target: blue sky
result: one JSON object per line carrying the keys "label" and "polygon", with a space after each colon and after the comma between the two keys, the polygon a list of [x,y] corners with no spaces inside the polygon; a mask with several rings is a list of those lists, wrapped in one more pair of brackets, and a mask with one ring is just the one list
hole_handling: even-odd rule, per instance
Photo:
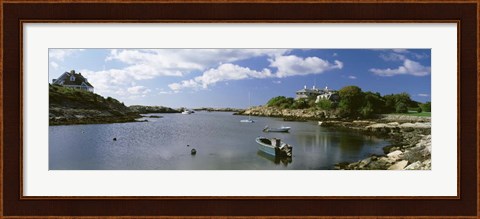
{"label": "blue sky", "polygon": [[95,92],[105,97],[110,96],[129,105],[157,105],[173,107],[225,107],[246,108],[249,104],[248,93],[251,97],[251,105],[264,105],[271,97],[280,96],[294,97],[296,91],[306,86],[310,88],[315,85],[322,88],[326,86],[336,90],[349,85],[356,85],[364,91],[371,91],[386,94],[405,92],[410,94],[412,99],[421,102],[431,101],[431,49],[277,49],[49,49],[49,83],[66,71],[75,70],[82,73],[95,88]]}

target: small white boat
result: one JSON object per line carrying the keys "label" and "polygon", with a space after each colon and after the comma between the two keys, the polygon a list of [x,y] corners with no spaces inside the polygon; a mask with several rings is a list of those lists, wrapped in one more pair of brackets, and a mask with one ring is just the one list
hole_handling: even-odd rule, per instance
{"label": "small white boat", "polygon": [[263,151],[264,152],[273,156],[280,157],[292,157],[292,147],[289,145],[276,138],[271,138],[271,139],[264,137],[259,137],[255,139],[257,143],[260,144],[259,150]]}
{"label": "small white boat", "polygon": [[194,112],[190,110],[185,110],[180,114],[185,114],[186,115],[191,114]]}
{"label": "small white boat", "polygon": [[290,127],[281,126],[280,128],[269,128],[268,125],[262,130],[265,132],[290,132],[288,131],[292,128]]}
{"label": "small white boat", "polygon": [[[246,123],[254,123],[255,121],[251,119],[251,116],[249,112],[248,119],[239,120],[241,121],[239,122]],[[249,94],[249,106],[250,104],[250,92]]]}

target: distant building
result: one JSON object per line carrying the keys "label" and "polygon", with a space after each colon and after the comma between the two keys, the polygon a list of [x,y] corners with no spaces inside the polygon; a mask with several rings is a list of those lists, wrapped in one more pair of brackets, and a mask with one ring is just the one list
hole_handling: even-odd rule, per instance
{"label": "distant building", "polygon": [[328,87],[325,87],[325,89],[321,90],[320,96],[319,94],[316,98],[315,104],[316,103],[320,102],[319,101],[324,99],[329,100],[333,102],[338,102],[340,99],[340,97],[337,91],[328,89]]}
{"label": "distant building", "polygon": [[76,74],[74,70],[69,71],[71,72],[66,72],[62,74],[59,78],[55,79],[52,80],[52,84],[55,85],[62,85],[60,86],[71,88],[85,90],[90,92],[94,92],[94,87],[88,82],[87,78],[83,77],[81,73],[77,73]]}
{"label": "distant building", "polygon": [[319,89],[314,86],[310,89],[305,85],[303,89],[296,91],[296,95],[295,99],[297,100],[299,99],[314,98],[316,99],[316,103],[323,99],[331,100],[331,101],[335,102],[339,101],[339,96],[337,91],[329,89],[326,87],[323,89]]}
{"label": "distant building", "polygon": [[305,85],[303,89],[297,91],[295,99],[297,100],[299,99],[303,99],[311,97],[315,97],[319,95],[321,90],[317,89],[314,85],[312,89],[308,89],[306,85]]}

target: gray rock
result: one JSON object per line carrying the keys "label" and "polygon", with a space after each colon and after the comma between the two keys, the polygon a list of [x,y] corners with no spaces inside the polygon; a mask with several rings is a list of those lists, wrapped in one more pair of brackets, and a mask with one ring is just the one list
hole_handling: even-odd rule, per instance
{"label": "gray rock", "polygon": [[406,170],[419,170],[421,168],[422,164],[422,163],[423,162],[417,161],[413,163],[404,168]]}
{"label": "gray rock", "polygon": [[403,129],[409,128],[418,129],[431,128],[431,123],[423,123],[418,122],[414,123],[404,123],[398,126]]}
{"label": "gray rock", "polygon": [[412,127],[405,127],[401,129],[403,130],[401,131],[406,132],[412,132],[416,130]]}
{"label": "gray rock", "polygon": [[388,170],[401,170],[405,168],[407,166],[408,162],[409,161],[403,160],[401,161],[400,161],[389,167]]}
{"label": "gray rock", "polygon": [[425,170],[431,170],[431,159],[428,159],[422,162],[422,167],[421,165],[420,169]]}
{"label": "gray rock", "polygon": [[388,168],[390,166],[396,161],[391,159],[390,159],[386,157],[382,157],[374,161],[370,162],[368,166],[368,169],[380,170],[384,170]]}
{"label": "gray rock", "polygon": [[348,169],[358,169],[356,167],[358,166],[359,162],[353,162],[355,163],[351,163],[348,165]]}
{"label": "gray rock", "polygon": [[412,123],[404,123],[398,126],[401,128],[414,128],[414,124]]}
{"label": "gray rock", "polygon": [[388,154],[387,153],[387,157],[394,160],[398,160],[398,159],[402,158],[402,156],[403,152],[399,150],[397,150],[392,152]]}
{"label": "gray rock", "polygon": [[372,159],[370,156],[369,158],[367,158],[363,160],[358,163],[358,167],[362,169],[370,163]]}
{"label": "gray rock", "polygon": [[393,128],[394,126],[383,123],[375,123],[377,124],[373,124],[366,127],[368,129],[376,129],[389,128]]}
{"label": "gray rock", "polygon": [[400,147],[392,147],[389,152],[389,153],[392,152],[393,152],[400,149]]}
{"label": "gray rock", "polygon": [[432,118],[428,117],[423,117],[406,115],[392,114],[382,114],[384,115],[379,115],[379,119],[386,121],[406,122],[430,122]]}
{"label": "gray rock", "polygon": [[413,163],[420,160],[421,161],[423,161],[425,159],[423,155],[420,151],[421,150],[412,149],[410,150],[406,150],[403,155],[403,159],[406,160],[407,160],[412,163]]}

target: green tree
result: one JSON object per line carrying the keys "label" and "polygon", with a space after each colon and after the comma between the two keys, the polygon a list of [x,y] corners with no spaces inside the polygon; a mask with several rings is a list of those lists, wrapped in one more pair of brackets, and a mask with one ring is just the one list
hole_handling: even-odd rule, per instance
{"label": "green tree", "polygon": [[267,102],[267,106],[272,107],[278,107],[283,109],[290,108],[291,108],[292,104],[294,103],[294,99],[292,98],[287,98],[283,96],[278,96],[271,99]]}
{"label": "green tree", "polygon": [[401,92],[403,93],[397,94],[395,96],[396,101],[397,105],[399,103],[404,103],[408,107],[412,101],[409,94],[405,92]]}
{"label": "green tree", "polygon": [[306,99],[298,99],[297,101],[296,99],[292,105],[292,108],[295,109],[304,109],[309,107],[308,102],[308,100]]}
{"label": "green tree", "polygon": [[360,109],[360,113],[362,117],[367,118],[371,117],[374,113],[375,110],[374,109],[371,104],[367,104]]}
{"label": "green tree", "polygon": [[372,109],[372,113],[381,114],[379,113],[384,113],[386,112],[385,107],[386,109],[386,102],[384,98],[377,92],[378,93],[369,92],[365,92],[364,94],[364,98],[365,102],[364,107],[368,106],[371,111]]}
{"label": "green tree", "polygon": [[405,92],[401,92],[403,93],[386,95],[384,96],[385,102],[385,112],[388,113],[394,113],[392,112],[401,113],[407,113],[408,111],[408,107],[417,107],[418,105],[419,104],[414,101],[412,101],[409,94]]}
{"label": "green tree", "polygon": [[315,100],[316,102],[316,97],[309,97],[308,99],[307,97],[307,102],[308,108],[311,108],[316,106]]}
{"label": "green tree", "polygon": [[290,97],[288,99],[287,97],[283,103],[282,101],[282,105],[286,107],[283,108],[287,108],[293,105],[294,101],[295,101],[294,98]]}
{"label": "green tree", "polygon": [[267,102],[267,106],[277,106],[281,104],[282,102],[286,100],[286,97],[282,96],[279,96],[272,98]]}
{"label": "green tree", "polygon": [[420,108],[421,107],[423,112],[431,112],[431,102],[429,101],[424,104],[420,104]]}
{"label": "green tree", "polygon": [[406,113],[408,112],[408,108],[406,104],[402,102],[399,102],[396,106],[396,112],[399,113]]}
{"label": "green tree", "polygon": [[355,86],[347,86],[339,90],[340,101],[339,104],[340,111],[341,116],[346,117],[353,117],[357,116],[360,109],[361,108],[364,101],[364,97],[363,93],[359,87]]}
{"label": "green tree", "polygon": [[396,111],[396,99],[394,94],[389,94],[391,95],[386,95],[383,97],[385,101],[384,113],[392,113]]}
{"label": "green tree", "polygon": [[327,99],[321,99],[317,104],[316,102],[316,106],[320,109],[325,110],[329,110],[333,109],[333,105],[332,101],[331,101]]}

